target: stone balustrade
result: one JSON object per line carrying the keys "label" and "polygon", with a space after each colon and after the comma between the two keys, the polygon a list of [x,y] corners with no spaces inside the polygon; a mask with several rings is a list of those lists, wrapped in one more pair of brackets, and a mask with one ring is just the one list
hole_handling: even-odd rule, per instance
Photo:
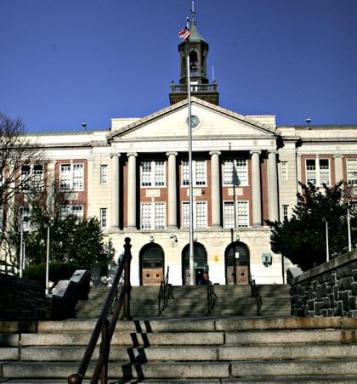
{"label": "stone balustrade", "polygon": [[357,317],[357,249],[316,267],[292,279],[290,283],[292,287],[290,291],[291,297],[291,308],[293,316],[307,317],[322,316],[336,316]]}

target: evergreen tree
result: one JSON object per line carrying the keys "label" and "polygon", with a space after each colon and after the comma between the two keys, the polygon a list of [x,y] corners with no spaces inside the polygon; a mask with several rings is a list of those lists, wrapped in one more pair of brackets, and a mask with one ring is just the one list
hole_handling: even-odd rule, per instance
{"label": "evergreen tree", "polygon": [[[347,251],[348,247],[347,214],[349,195],[349,187],[343,187],[342,182],[332,187],[323,185],[322,190],[310,183],[307,185],[300,184],[303,192],[297,194],[297,203],[293,210],[293,213],[291,218],[282,222],[267,222],[272,226],[271,241],[271,245],[272,249],[275,253],[279,253],[291,260],[292,263],[299,265],[302,270],[306,270],[326,261],[326,220],[328,224],[329,238],[329,252],[331,257],[335,257]],[[357,239],[357,221],[356,212],[352,211],[351,216],[352,239]]]}

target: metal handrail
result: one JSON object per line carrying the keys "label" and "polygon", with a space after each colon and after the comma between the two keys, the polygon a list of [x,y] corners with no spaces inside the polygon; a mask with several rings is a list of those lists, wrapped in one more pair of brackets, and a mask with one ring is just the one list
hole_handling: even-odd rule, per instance
{"label": "metal handrail", "polygon": [[159,292],[158,297],[158,311],[160,316],[164,310],[168,307],[168,301],[171,297],[172,300],[174,298],[173,293],[173,287],[169,282],[169,267],[168,265],[165,278],[160,284]]}
{"label": "metal handrail", "polygon": [[257,316],[260,316],[263,303],[262,302],[262,298],[260,294],[256,284],[255,279],[252,279],[250,275],[249,283],[250,281],[251,293],[251,297],[254,297],[256,302],[256,312]]}
{"label": "metal handrail", "polygon": [[208,314],[212,314],[213,311],[216,304],[217,298],[218,298],[216,294],[214,289],[214,285],[210,284],[208,284],[207,287],[207,306]]}
{"label": "metal handrail", "polygon": [[[101,343],[99,353],[99,357],[96,363],[90,382],[92,384],[97,384],[100,378],[102,384],[107,384],[108,380],[108,363],[110,351],[110,343],[122,308],[124,307],[124,318],[127,320],[131,319],[130,312],[130,294],[131,290],[130,275],[130,266],[132,257],[131,250],[130,238],[126,237],[125,240],[123,256],[119,263],[118,270],[116,274],[111,288],[108,293],[99,318],[94,329],[77,372],[68,377],[68,384],[81,384],[84,378],[98,341],[101,334]],[[124,272],[124,283],[118,297],[119,281]],[[111,316],[110,320],[107,318]]]}

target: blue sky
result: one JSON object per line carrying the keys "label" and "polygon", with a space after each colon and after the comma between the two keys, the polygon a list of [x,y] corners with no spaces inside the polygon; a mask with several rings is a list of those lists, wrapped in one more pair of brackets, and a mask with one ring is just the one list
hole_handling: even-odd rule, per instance
{"label": "blue sky", "polygon": [[[86,122],[89,129],[108,129],[111,117],[142,117],[169,105],[169,84],[173,80],[177,82],[179,76],[178,43],[177,33],[183,26],[191,4],[191,0],[0,0],[0,110],[12,117],[23,117],[28,131],[81,130],[81,122]],[[357,0],[196,0],[198,30],[210,44],[209,67],[214,66],[219,88],[221,106],[245,114],[276,114],[278,124],[304,124],[306,117],[312,117],[312,124],[357,124]]]}

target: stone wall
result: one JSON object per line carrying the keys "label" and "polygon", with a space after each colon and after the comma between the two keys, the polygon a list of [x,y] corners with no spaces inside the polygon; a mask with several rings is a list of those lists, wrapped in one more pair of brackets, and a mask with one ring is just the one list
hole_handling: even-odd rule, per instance
{"label": "stone wall", "polygon": [[311,317],[314,316],[338,316],[357,317],[357,250],[354,250],[308,271],[292,279],[291,284],[291,308],[293,316]]}
{"label": "stone wall", "polygon": [[0,274],[0,320],[37,320],[46,319],[46,299],[44,289],[44,287],[38,282],[26,279],[21,279],[16,277],[3,274]]}

